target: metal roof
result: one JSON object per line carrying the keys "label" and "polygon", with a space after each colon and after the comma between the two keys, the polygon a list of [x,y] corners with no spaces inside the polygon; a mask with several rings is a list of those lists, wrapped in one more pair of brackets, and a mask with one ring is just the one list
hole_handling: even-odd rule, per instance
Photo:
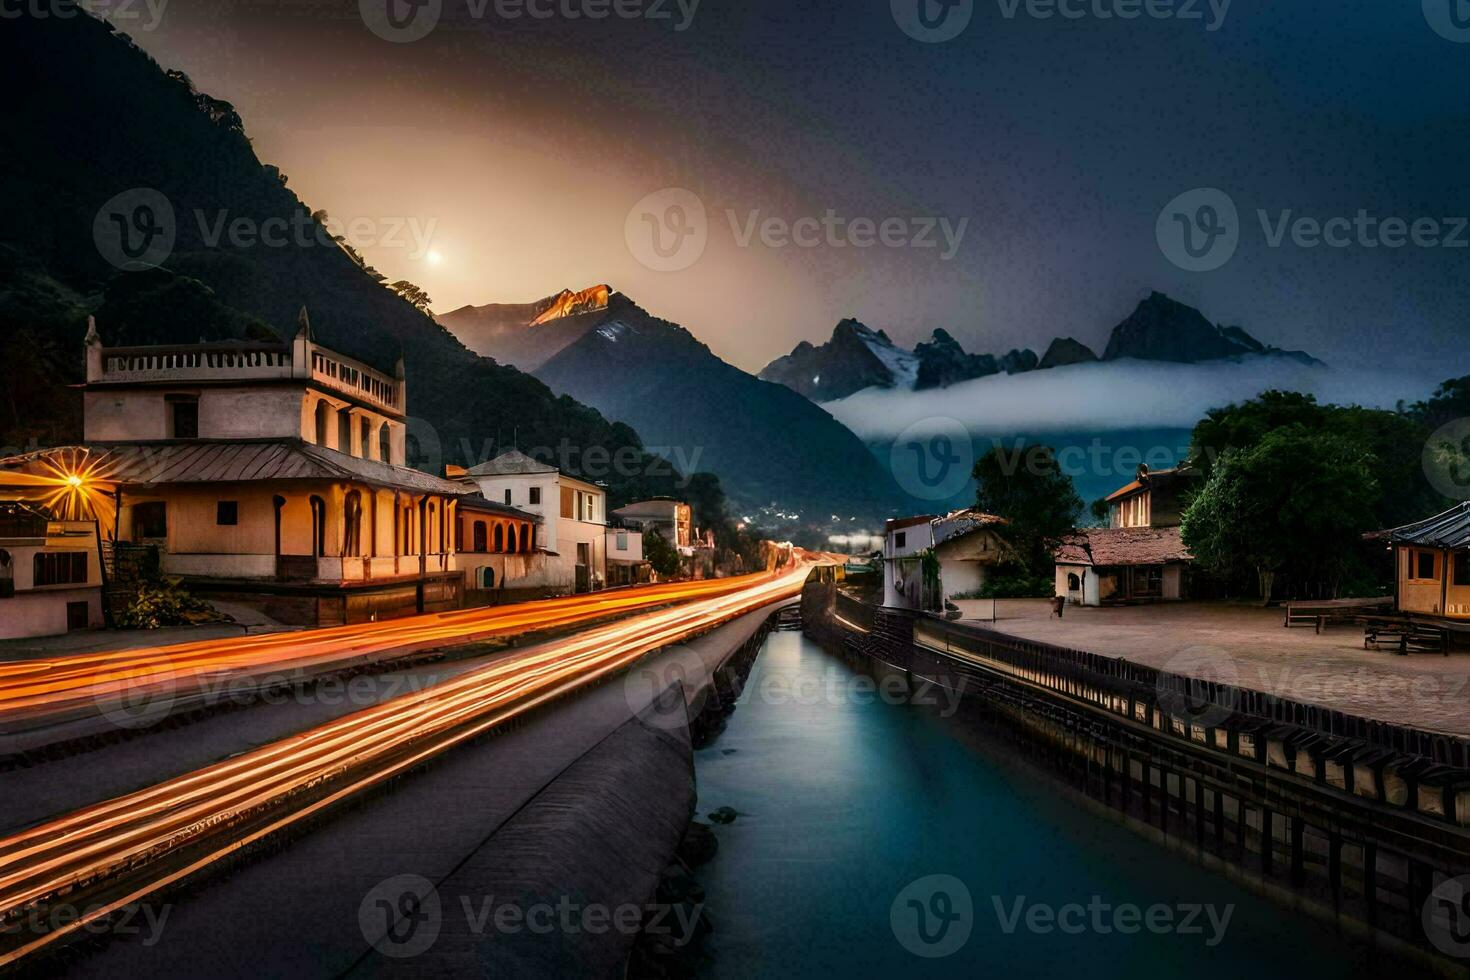
{"label": "metal roof", "polygon": [[[405,467],[362,459],[294,439],[221,441],[201,440],[117,443],[99,442],[90,444],[88,458],[97,480],[126,486],[273,480],[354,480],[388,488],[434,493],[459,497],[471,492],[466,486]],[[63,447],[0,460],[0,483],[6,471],[18,472],[41,471],[45,457],[64,452],[76,452],[80,447]]]}
{"label": "metal roof", "polygon": [[557,468],[540,462],[518,450],[511,450],[497,456],[493,459],[470,468],[467,473],[472,476],[540,474],[557,472]]}
{"label": "metal roof", "polygon": [[1466,501],[1442,513],[1423,521],[1382,532],[1376,537],[1384,537],[1396,544],[1418,545],[1452,550],[1470,547],[1470,501]]}
{"label": "metal roof", "polygon": [[478,494],[474,494],[460,497],[458,502],[461,509],[494,514],[520,519],[535,523],[540,523],[544,520],[541,515],[519,509],[513,506],[498,502],[489,500]]}

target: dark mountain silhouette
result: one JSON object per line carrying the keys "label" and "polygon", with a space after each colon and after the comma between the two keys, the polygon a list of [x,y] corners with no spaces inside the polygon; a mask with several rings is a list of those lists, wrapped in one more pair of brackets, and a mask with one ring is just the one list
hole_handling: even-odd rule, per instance
{"label": "dark mountain silhouette", "polygon": [[[52,442],[80,437],[76,394],[61,387],[80,375],[85,316],[94,311],[105,342],[150,343],[294,333],[299,309],[307,307],[318,341],[388,371],[401,353],[406,356],[414,463],[437,470],[446,462],[473,462],[494,451],[497,432],[525,447],[592,447],[645,460],[637,433],[517,370],[475,355],[446,330],[395,293],[347,247],[333,240],[311,209],[289,189],[287,176],[257,160],[238,115],[229,104],[199,93],[182,73],[167,72],[124,36],[63,0],[72,16],[10,18],[0,32],[0,77],[9,93],[6,139],[0,143],[0,325],[15,342],[0,379],[9,391],[28,383],[25,407],[0,407],[0,442],[14,446],[32,438]],[[116,195],[141,188],[161,194],[171,214],[153,216],[175,229],[174,246],[150,272],[120,272],[103,257],[93,233],[100,209]],[[674,477],[650,461],[605,476],[615,499],[674,490]],[[247,228],[280,231],[272,239],[215,237],[213,232],[241,219]]]}
{"label": "dark mountain silhouette", "polygon": [[[1238,326],[1215,326],[1195,309],[1155,291],[1113,330],[1101,359],[1091,348],[1072,338],[1054,338],[1041,358],[1030,349],[1014,349],[1003,355],[970,354],[944,329],[935,329],[930,341],[918,344],[912,354],[890,342],[886,334],[846,319],[839,324],[830,341],[818,347],[802,341],[790,354],[772,361],[759,376],[782,383],[816,401],[836,400],[868,387],[927,390],[1000,373],[1013,374],[1124,358],[1183,363],[1251,357],[1285,357],[1311,366],[1322,363],[1305,352],[1264,345]],[[910,367],[910,356],[918,361],[916,370]]]}
{"label": "dark mountain silhouette", "polygon": [[[600,310],[575,301],[554,305],[555,297],[530,304],[474,307],[475,316],[459,312],[444,319],[467,330],[480,330],[489,319],[478,312],[493,309],[501,319],[495,335],[499,344],[513,337],[519,355],[552,388],[635,426],[649,447],[668,454],[678,466],[716,472],[733,502],[743,508],[774,504],[784,511],[811,512],[826,521],[832,514],[869,518],[887,516],[898,493],[888,474],[861,441],[825,411],[784,386],[764,382],[724,362],[682,326],[651,315],[626,296],[612,292]],[[534,313],[539,322],[511,323],[511,309]],[[555,309],[567,310],[567,316],[556,318]],[[584,296],[587,290],[562,296]]]}

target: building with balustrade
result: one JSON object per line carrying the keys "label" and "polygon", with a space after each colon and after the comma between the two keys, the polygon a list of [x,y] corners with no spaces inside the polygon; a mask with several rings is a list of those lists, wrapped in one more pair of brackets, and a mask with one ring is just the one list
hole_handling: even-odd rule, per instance
{"label": "building with balustrade", "polygon": [[[87,463],[81,478],[111,502],[102,552],[109,556],[133,548],[156,549],[163,574],[181,577],[197,593],[253,603],[281,622],[322,625],[460,607],[464,600],[466,570],[455,557],[466,528],[476,548],[479,523],[461,524],[461,506],[473,506],[491,534],[484,549],[524,555],[539,515],[479,498],[470,486],[406,467],[406,389],[402,359],[392,375],[316,344],[303,310],[300,330],[290,343],[225,342],[175,346],[107,347],[92,323],[86,338],[86,381],[83,387],[85,447],[49,450],[0,461],[0,475],[56,473],[59,461],[84,450]],[[495,547],[492,525],[520,535]]]}

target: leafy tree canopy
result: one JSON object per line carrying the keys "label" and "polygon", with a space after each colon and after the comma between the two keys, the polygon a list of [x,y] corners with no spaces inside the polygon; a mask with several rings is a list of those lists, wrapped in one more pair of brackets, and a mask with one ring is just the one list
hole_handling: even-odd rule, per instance
{"label": "leafy tree canopy", "polygon": [[1008,519],[1008,524],[998,531],[1011,548],[1017,564],[1029,576],[1041,576],[1052,564],[1052,552],[1056,543],[1074,528],[1084,506],[1070,477],[1061,471],[1051,447],[1034,445],[1018,449],[995,448],[976,462],[972,474],[977,486],[976,509]]}

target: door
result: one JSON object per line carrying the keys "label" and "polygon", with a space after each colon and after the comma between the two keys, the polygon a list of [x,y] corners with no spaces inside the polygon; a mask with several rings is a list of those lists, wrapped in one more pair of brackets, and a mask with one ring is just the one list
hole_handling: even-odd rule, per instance
{"label": "door", "polygon": [[577,561],[575,571],[575,591],[579,593],[591,591],[591,543],[583,542],[577,544]]}

